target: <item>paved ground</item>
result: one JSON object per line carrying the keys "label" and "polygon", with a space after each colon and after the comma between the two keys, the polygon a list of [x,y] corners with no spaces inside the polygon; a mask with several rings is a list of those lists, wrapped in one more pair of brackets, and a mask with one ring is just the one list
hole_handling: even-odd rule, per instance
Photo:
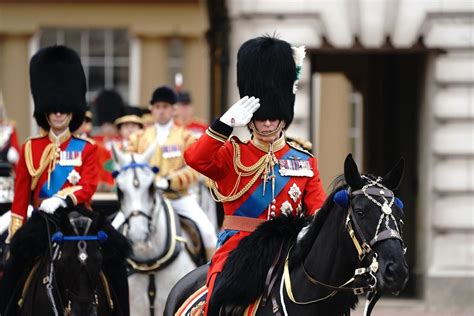
{"label": "paved ground", "polygon": [[[372,316],[455,316],[474,316],[474,310],[470,312],[461,313],[457,312],[443,311],[430,311],[428,307],[423,302],[418,300],[400,299],[381,299],[377,304],[372,312]],[[361,301],[357,310],[352,313],[351,312],[351,316],[362,316],[364,309],[364,303],[365,302]]]}

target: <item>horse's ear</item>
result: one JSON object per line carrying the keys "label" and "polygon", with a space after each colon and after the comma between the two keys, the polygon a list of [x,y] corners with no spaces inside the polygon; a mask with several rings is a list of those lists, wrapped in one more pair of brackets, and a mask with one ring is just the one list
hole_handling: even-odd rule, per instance
{"label": "horse's ear", "polygon": [[148,163],[152,157],[156,150],[156,148],[158,144],[157,142],[152,142],[148,147],[142,154],[137,156],[136,159],[137,162],[144,163]]}
{"label": "horse's ear", "polygon": [[404,160],[405,159],[401,158],[400,159],[397,163],[383,178],[382,182],[384,186],[391,190],[395,190],[399,185],[401,181],[403,175],[404,169]]}
{"label": "horse's ear", "polygon": [[344,165],[344,175],[346,182],[351,188],[355,190],[360,189],[363,187],[363,181],[361,176],[358,170],[358,168],[352,156],[352,154],[348,154],[348,155],[345,160]]}
{"label": "horse's ear", "polygon": [[112,143],[112,155],[115,162],[122,166],[126,164],[125,154]]}

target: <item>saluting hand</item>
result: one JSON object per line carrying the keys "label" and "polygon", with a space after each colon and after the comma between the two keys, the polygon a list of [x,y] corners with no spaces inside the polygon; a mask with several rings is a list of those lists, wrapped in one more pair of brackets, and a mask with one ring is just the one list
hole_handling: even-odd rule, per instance
{"label": "saluting hand", "polygon": [[257,111],[260,106],[259,100],[258,98],[245,96],[238,101],[234,104],[220,117],[220,121],[232,127],[240,127],[244,126],[248,124],[252,118],[254,112]]}

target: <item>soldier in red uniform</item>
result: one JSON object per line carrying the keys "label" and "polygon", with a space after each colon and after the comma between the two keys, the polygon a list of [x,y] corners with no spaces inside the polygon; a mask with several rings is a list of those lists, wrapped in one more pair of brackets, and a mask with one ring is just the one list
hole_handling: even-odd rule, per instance
{"label": "soldier in red uniform", "polygon": [[[217,315],[220,307],[209,299],[228,256],[237,246],[240,241],[251,233],[259,224],[281,214],[294,215],[313,215],[322,205],[326,197],[319,175],[316,157],[291,143],[285,137],[285,131],[291,123],[294,115],[295,90],[294,86],[298,73],[295,61],[294,50],[287,42],[271,37],[258,37],[245,42],[239,50],[237,60],[237,82],[241,99],[207,129],[206,133],[185,151],[185,159],[188,165],[212,180],[211,186],[217,199],[223,202],[225,217],[223,227],[224,231],[219,236],[218,248],[212,259],[207,276],[208,295],[205,310],[208,315]],[[235,137],[230,137],[234,127],[247,126],[253,135],[250,141],[242,141]]]}
{"label": "soldier in red uniform", "polygon": [[112,155],[112,144],[119,144],[121,139],[116,126],[114,123],[116,119],[123,115],[125,105],[121,96],[118,91],[112,90],[102,90],[94,101],[93,107],[96,114],[97,123],[100,127],[100,133],[93,136],[94,141],[98,144],[98,150],[99,178],[98,187],[97,191],[102,192],[110,192],[115,190],[115,182],[112,174],[114,167]]}
{"label": "soldier in red uniform", "polygon": [[[11,242],[10,257],[6,264],[1,286],[0,301],[0,312],[2,312],[11,298],[15,299],[22,278],[33,264],[36,257],[42,254],[47,249],[37,249],[39,244],[30,240],[33,232],[41,232],[46,231],[41,212],[53,214],[58,208],[82,204],[89,209],[92,196],[96,190],[98,178],[97,157],[97,147],[91,140],[78,137],[71,134],[78,129],[84,120],[86,108],[86,78],[79,57],[74,51],[64,46],[52,46],[40,50],[32,58],[30,64],[30,84],[35,107],[34,116],[39,126],[48,133],[42,136],[30,138],[23,144],[20,154],[15,182],[15,194],[11,210],[12,214],[7,243]],[[27,209],[29,204],[40,211],[34,213],[27,221]],[[17,307],[14,301],[3,315],[9,315]],[[104,272],[118,276],[111,270],[124,268],[118,262],[117,267],[112,267]],[[128,297],[128,288],[124,297]]]}

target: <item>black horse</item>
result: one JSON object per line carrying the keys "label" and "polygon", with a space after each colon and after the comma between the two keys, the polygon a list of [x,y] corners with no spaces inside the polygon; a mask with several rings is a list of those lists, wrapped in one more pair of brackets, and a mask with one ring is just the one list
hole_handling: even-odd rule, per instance
{"label": "black horse", "polygon": [[[16,283],[14,289],[3,283],[1,295],[9,295],[9,300],[3,315],[46,315],[84,316],[107,315],[128,315],[128,289],[125,295],[120,293],[120,287],[127,289],[125,263],[129,248],[128,242],[105,221],[102,216],[83,208],[59,209],[53,216],[34,211],[32,218],[13,236],[11,259],[7,264],[11,277],[6,273],[2,282]],[[17,264],[23,271],[12,272]],[[13,293],[7,294],[6,289],[13,290]],[[13,279],[21,274],[20,280]]]}
{"label": "black horse", "polygon": [[[402,159],[384,178],[361,175],[351,155],[347,156],[344,167],[344,181],[341,177],[335,188],[315,217],[302,229],[305,219],[282,217],[264,223],[251,235],[242,241],[229,257],[222,272],[217,279],[211,300],[208,315],[242,315],[246,307],[254,302],[258,302],[256,315],[348,315],[358,302],[358,295],[366,293],[371,300],[365,313],[369,315],[381,292],[397,293],[403,289],[408,277],[408,267],[404,257],[405,247],[402,238],[403,204],[392,192],[398,185],[402,176],[404,165]],[[206,269],[201,267],[181,279],[169,295],[164,315],[174,315],[190,294],[204,285]]]}

